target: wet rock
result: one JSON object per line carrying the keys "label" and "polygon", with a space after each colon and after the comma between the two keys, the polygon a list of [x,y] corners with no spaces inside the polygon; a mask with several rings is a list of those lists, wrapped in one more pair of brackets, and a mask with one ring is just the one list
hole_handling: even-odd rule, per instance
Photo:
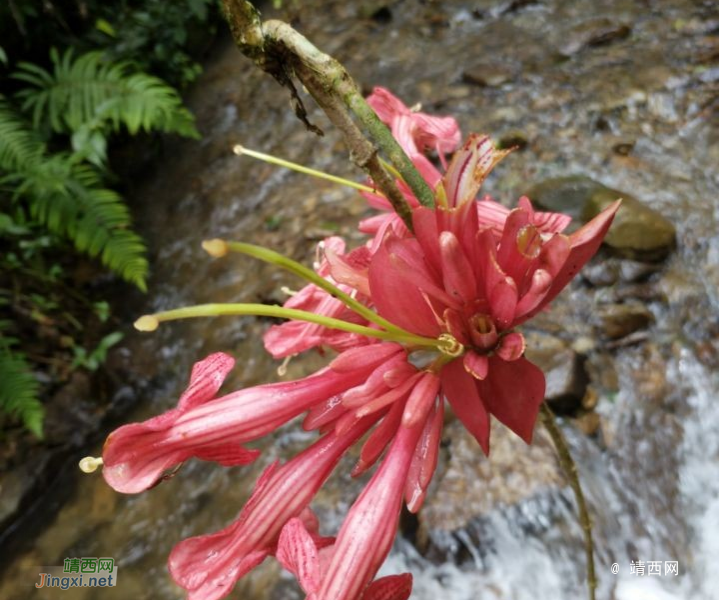
{"label": "wet rock", "polygon": [[581,415],[573,420],[574,425],[583,433],[587,436],[594,436],[600,431],[601,425],[601,418],[598,413],[591,411]]}
{"label": "wet rock", "polygon": [[609,246],[626,256],[648,260],[657,260],[665,257],[674,248],[676,232],[672,223],[655,210],[647,206],[631,195],[610,188],[603,187],[595,189],[589,198],[582,213],[583,220],[588,221],[617,199],[622,197],[622,205],[604,241]]}
{"label": "wet rock", "polygon": [[479,64],[462,72],[462,82],[482,87],[498,87],[512,79],[513,74],[510,69],[504,66],[495,64]]}
{"label": "wet rock", "polygon": [[588,177],[581,175],[573,175],[565,177],[550,178],[532,186],[526,191],[526,195],[541,209],[568,214],[576,221],[580,221],[585,206],[594,193],[600,191],[604,186]]}
{"label": "wet rock", "polygon": [[91,378],[85,371],[75,371],[68,382],[52,399],[48,405],[44,425],[45,441],[51,444],[77,444],[87,431],[96,429],[102,416],[97,413],[98,406],[88,401],[91,396]]}
{"label": "wet rock", "polygon": [[526,357],[542,369],[546,378],[546,388],[545,397],[554,411],[560,414],[572,413],[580,408],[582,399],[585,393],[588,380],[584,367],[584,359],[565,342],[553,336],[533,332],[527,335],[527,348]]}
{"label": "wet rock", "polygon": [[[418,544],[431,559],[442,560],[458,552],[456,535],[476,521],[495,511],[504,509],[547,494],[563,485],[563,478],[551,441],[542,427],[536,429],[533,444],[528,446],[509,430],[495,421],[492,426],[491,453],[489,459],[483,456],[477,443],[459,422],[454,422],[447,430],[446,436],[451,442],[448,461],[443,473],[436,475],[437,483],[419,514]],[[451,557],[461,560],[461,555]]]}
{"label": "wet rock", "polygon": [[603,306],[598,310],[597,315],[599,322],[599,326],[603,335],[612,340],[616,340],[622,338],[647,327],[654,321],[653,315],[642,303],[636,302],[630,302],[622,304],[612,304]]}
{"label": "wet rock", "polygon": [[629,36],[631,32],[631,27],[624,23],[618,22],[608,18],[598,18],[585,21],[575,26],[565,35],[565,39],[560,48],[560,53],[565,56],[571,56],[586,48],[603,45],[619,39],[623,39]]}
{"label": "wet rock", "polygon": [[624,256],[637,260],[655,260],[665,257],[675,245],[675,228],[669,220],[631,195],[608,187],[583,175],[574,175],[565,177],[548,179],[528,189],[526,193],[536,205],[547,210],[563,212],[578,220],[588,221],[617,199],[622,198],[623,203],[604,241],[609,246]]}
{"label": "wet rock", "polygon": [[497,147],[500,149],[506,149],[523,150],[528,144],[528,140],[526,134],[521,131],[516,130],[514,131],[510,131],[501,135],[497,143]]}

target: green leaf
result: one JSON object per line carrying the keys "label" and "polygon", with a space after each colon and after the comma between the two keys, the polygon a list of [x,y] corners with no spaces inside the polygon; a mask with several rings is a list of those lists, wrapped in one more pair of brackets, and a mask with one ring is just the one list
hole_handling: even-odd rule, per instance
{"label": "green leaf", "polygon": [[25,358],[21,353],[12,351],[8,348],[0,349],[0,410],[11,416],[20,420],[24,426],[39,438],[43,437],[42,425],[44,414],[44,409],[38,398],[39,384],[32,374]]}
{"label": "green leaf", "polygon": [[159,131],[197,138],[199,135],[194,125],[194,118],[184,106],[178,92],[160,79],[145,73],[134,72],[130,63],[108,61],[101,52],[89,52],[76,58],[70,48],[61,57],[54,48],[51,54],[53,73],[32,64],[21,62],[12,77],[29,84],[16,95],[22,102],[22,109],[31,115],[36,126],[47,126],[57,133],[74,133],[86,126],[98,131],[117,131],[123,126],[131,133]]}
{"label": "green leaf", "polygon": [[102,18],[96,19],[95,28],[109,36],[115,38],[116,34],[114,27],[106,20]]}

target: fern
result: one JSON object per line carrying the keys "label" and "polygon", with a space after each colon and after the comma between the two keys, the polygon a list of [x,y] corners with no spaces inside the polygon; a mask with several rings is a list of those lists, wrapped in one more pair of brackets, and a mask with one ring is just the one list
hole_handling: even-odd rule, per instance
{"label": "fern", "polygon": [[0,320],[0,410],[21,421],[25,427],[39,438],[44,437],[42,428],[44,413],[44,409],[38,398],[39,385],[32,373],[23,354],[12,350],[15,340],[3,334],[3,330],[9,324]]}
{"label": "fern", "polygon": [[127,62],[107,62],[101,52],[90,52],[75,58],[70,48],[61,57],[54,48],[51,53],[53,73],[31,63],[20,63],[13,77],[29,85],[17,94],[22,101],[22,109],[32,115],[33,124],[37,128],[48,125],[55,133],[73,133],[88,127],[95,129],[110,127],[113,132],[125,126],[131,135],[143,130],[147,132],[154,130],[191,137],[199,137],[191,113],[184,107],[177,91],[158,78],[144,73],[132,73],[132,65]]}
{"label": "fern", "polygon": [[12,172],[20,169],[29,164],[40,162],[44,151],[44,146],[36,132],[27,126],[7,101],[0,94],[0,169]]}
{"label": "fern", "polygon": [[25,198],[31,215],[50,230],[71,240],[77,249],[101,260],[109,268],[144,291],[148,266],[145,257],[145,247],[140,237],[130,230],[130,214],[118,193],[104,187],[101,176],[95,168],[80,162],[70,153],[46,154],[44,145],[29,127],[7,102],[0,99],[0,171],[6,172],[0,182],[12,186],[14,199]]}

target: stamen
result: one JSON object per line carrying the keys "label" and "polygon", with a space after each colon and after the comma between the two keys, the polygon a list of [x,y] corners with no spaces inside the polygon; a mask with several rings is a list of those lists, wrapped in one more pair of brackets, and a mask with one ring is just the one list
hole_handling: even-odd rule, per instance
{"label": "stamen", "polygon": [[135,322],[135,327],[142,331],[153,331],[162,322],[189,318],[225,316],[263,316],[302,321],[320,325],[329,329],[336,329],[369,337],[410,345],[436,347],[440,344],[439,340],[424,337],[398,329],[386,331],[373,328],[307,311],[270,305],[251,303],[230,303],[226,304],[206,304],[180,308],[143,316]]}
{"label": "stamen", "polygon": [[[277,266],[295,274],[322,289],[345,304],[348,308],[367,320],[380,326],[389,332],[395,332],[402,335],[412,335],[406,331],[385,319],[330,282],[302,264],[274,251],[255,245],[239,242],[226,242],[227,247],[230,251],[242,253]],[[323,248],[322,244],[318,245]]]}
{"label": "stamen", "polygon": [[382,166],[394,177],[399,180],[404,181],[403,177],[397,169],[390,163],[386,161],[380,157],[379,160]]}
{"label": "stamen", "polygon": [[298,292],[293,290],[286,286],[282,286],[281,288],[281,292],[291,297],[295,296]]}
{"label": "stamen", "polygon": [[153,315],[144,315],[136,320],[134,323],[134,326],[137,330],[145,332],[150,332],[154,331],[158,328],[159,324],[159,320]]}
{"label": "stamen", "polygon": [[379,193],[376,189],[356,182],[297,164],[287,160],[275,157],[271,155],[248,149],[237,143],[233,148],[233,152],[239,156],[246,155],[273,164],[294,170],[298,172],[316,177],[344,185],[363,191],[375,194]]}
{"label": "stamen", "polygon": [[79,461],[79,467],[82,472],[89,474],[95,472],[97,468],[103,465],[103,460],[101,457],[97,457],[87,456]]}
{"label": "stamen", "polygon": [[227,244],[224,240],[218,239],[213,239],[211,240],[206,240],[202,242],[202,248],[209,254],[213,257],[218,258],[223,257],[227,254],[229,250]]}
{"label": "stamen", "polygon": [[278,376],[283,377],[287,374],[287,372],[288,366],[291,360],[296,355],[289,355],[283,360],[282,364],[278,367],[277,372]]}
{"label": "stamen", "polygon": [[439,342],[438,349],[444,354],[455,358],[461,356],[464,352],[465,348],[454,336],[448,333],[443,333],[437,338]]}

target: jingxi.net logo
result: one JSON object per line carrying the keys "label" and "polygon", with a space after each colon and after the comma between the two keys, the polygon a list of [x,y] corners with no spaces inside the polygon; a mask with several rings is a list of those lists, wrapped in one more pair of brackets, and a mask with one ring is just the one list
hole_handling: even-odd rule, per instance
{"label": "jingxi.net logo", "polygon": [[42,567],[39,576],[39,581],[35,584],[35,588],[53,587],[65,590],[80,587],[114,587],[117,583],[117,566],[115,566],[113,558],[81,557],[83,558],[66,558],[63,566]]}

